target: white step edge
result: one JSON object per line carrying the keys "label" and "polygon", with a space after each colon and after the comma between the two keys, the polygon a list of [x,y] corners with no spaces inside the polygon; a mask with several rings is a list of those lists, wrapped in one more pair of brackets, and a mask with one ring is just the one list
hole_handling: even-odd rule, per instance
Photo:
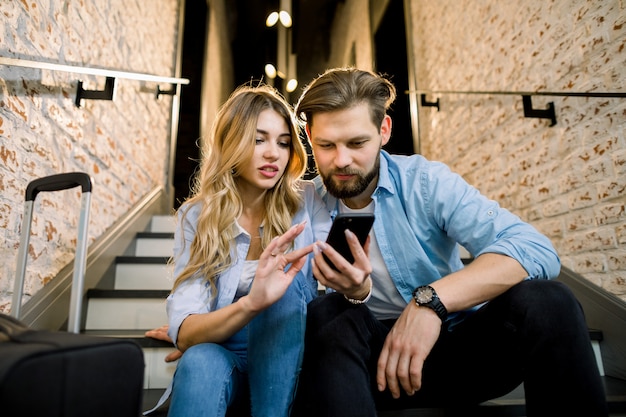
{"label": "white step edge", "polygon": [[169,353],[175,350],[175,348],[143,348],[145,366],[144,377],[144,389],[166,389],[171,381],[173,377],[178,361],[166,363],[164,359]]}
{"label": "white step edge", "polygon": [[116,299],[104,298],[90,298],[88,304],[86,322],[85,326],[86,330],[108,330],[112,329],[121,330],[148,329],[159,327],[168,322],[164,299],[128,298],[120,298]]}
{"label": "white step edge", "polygon": [[599,370],[600,376],[605,376],[605,372],[604,370],[602,356],[600,346],[600,342],[596,340],[592,340],[591,343],[592,347],[595,357],[597,365]]}
{"label": "white step edge", "polygon": [[173,255],[174,239],[170,238],[151,238],[139,237],[136,239],[135,256],[150,256],[154,257],[158,256],[169,257]]}
{"label": "white step edge", "polygon": [[170,290],[173,283],[171,277],[170,267],[165,264],[131,263],[120,263],[116,265],[114,289],[155,289]]}
{"label": "white step edge", "polygon": [[151,218],[149,226],[149,231],[154,232],[161,232],[174,233],[176,226],[176,220],[174,216],[166,215],[156,215]]}

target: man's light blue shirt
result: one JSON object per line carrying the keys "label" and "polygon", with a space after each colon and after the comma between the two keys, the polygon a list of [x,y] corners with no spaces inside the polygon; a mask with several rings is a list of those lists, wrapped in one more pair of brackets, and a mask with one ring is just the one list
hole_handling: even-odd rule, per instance
{"label": "man's light blue shirt", "polygon": [[[560,260],[550,240],[529,224],[484,196],[459,175],[454,173],[444,163],[429,161],[420,155],[400,156],[381,151],[378,183],[372,197],[375,203],[375,221],[373,229],[385,263],[392,280],[407,304],[412,298],[412,292],[416,287],[429,284],[463,267],[457,243],[467,249],[474,258],[485,253],[497,253],[516,259],[528,273],[527,279],[552,279],[559,275]],[[338,200],[327,192],[318,176],[316,180],[318,192],[324,199],[333,219],[338,213]]]}

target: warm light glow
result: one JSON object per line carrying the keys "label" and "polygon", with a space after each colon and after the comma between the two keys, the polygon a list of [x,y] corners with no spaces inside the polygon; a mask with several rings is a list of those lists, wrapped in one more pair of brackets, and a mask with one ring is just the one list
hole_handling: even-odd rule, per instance
{"label": "warm light glow", "polygon": [[277,27],[277,54],[275,64],[266,63],[265,68],[265,78],[270,86],[274,86],[275,81],[278,85],[278,87],[283,94],[294,92],[298,86],[298,81],[295,79],[296,75],[296,58],[295,54],[291,53],[292,48],[292,33],[291,28],[294,23],[290,14],[292,0],[280,0],[280,9],[272,12],[267,16],[265,24],[268,28]]}
{"label": "warm light glow", "polygon": [[284,27],[288,28],[292,26],[292,19],[288,12],[284,11],[280,11],[279,15],[280,21],[283,25]]}
{"label": "warm light glow", "polygon": [[289,13],[285,10],[278,12],[275,11],[269,14],[266,20],[266,26],[271,27],[275,25],[279,20],[284,27],[288,28],[292,26],[292,19]]}
{"label": "warm light glow", "polygon": [[287,84],[286,87],[286,91],[290,93],[294,91],[297,87],[298,83],[296,79],[290,79]]}
{"label": "warm light glow", "polygon": [[267,18],[266,21],[266,25],[267,27],[271,27],[275,25],[278,22],[279,18],[279,13],[275,11],[271,13],[270,13]]}
{"label": "warm light glow", "polygon": [[268,78],[273,79],[276,77],[277,73],[277,71],[275,67],[271,64],[266,64],[265,67],[265,74],[266,74]]}

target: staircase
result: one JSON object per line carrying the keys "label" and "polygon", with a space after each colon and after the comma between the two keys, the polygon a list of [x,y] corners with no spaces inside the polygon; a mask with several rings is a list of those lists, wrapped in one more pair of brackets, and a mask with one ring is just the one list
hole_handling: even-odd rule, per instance
{"label": "staircase", "polygon": [[[155,404],[170,382],[176,367],[176,363],[165,363],[163,358],[175,348],[169,343],[144,337],[144,332],[167,323],[165,300],[172,286],[172,280],[167,261],[172,254],[174,230],[174,220],[172,216],[160,215],[152,218],[146,231],[137,234],[124,256],[115,258],[115,272],[113,282],[106,282],[99,288],[87,290],[84,312],[83,333],[92,335],[133,339],[143,348],[145,364],[143,410],[151,409]],[[589,330],[600,371],[605,383],[611,416],[616,417],[626,417],[626,381],[604,375],[600,350],[602,332],[598,330]],[[481,404],[474,415],[487,416],[525,416],[524,395],[523,385],[505,396]],[[379,412],[380,417],[423,417],[456,415],[448,410],[429,408]],[[165,410],[152,415],[166,416]]]}
{"label": "staircase", "polygon": [[172,287],[172,280],[167,262],[173,251],[174,219],[170,216],[153,216],[147,230],[138,234],[123,256],[115,257],[115,272],[113,282],[106,282],[99,288],[89,289],[86,294],[83,324],[83,333],[91,335],[122,338],[134,340],[143,348],[145,365],[144,382],[144,410],[152,408],[171,380],[177,363],[166,363],[163,358],[175,348],[169,343],[144,337],[144,332],[168,323],[165,307],[165,300]]}

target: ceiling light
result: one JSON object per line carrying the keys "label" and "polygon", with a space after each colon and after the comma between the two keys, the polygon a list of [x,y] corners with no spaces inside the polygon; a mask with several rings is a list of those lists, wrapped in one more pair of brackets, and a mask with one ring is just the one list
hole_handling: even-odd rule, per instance
{"label": "ceiling light", "polygon": [[267,18],[266,21],[266,25],[267,27],[271,27],[275,25],[278,22],[279,18],[279,13],[275,11],[271,13],[270,13]]}
{"label": "ceiling light", "polygon": [[286,87],[286,91],[290,93],[294,91],[297,87],[298,83],[296,79],[290,79],[287,84]]}
{"label": "ceiling light", "polygon": [[284,27],[288,28],[292,26],[292,19],[289,13],[285,11],[280,11],[279,16],[280,21],[283,25]]}
{"label": "ceiling light", "polygon": [[269,14],[266,20],[266,26],[271,27],[275,25],[279,20],[284,27],[288,28],[292,26],[292,19],[289,13],[285,10],[278,12],[275,11]]}
{"label": "ceiling light", "polygon": [[265,74],[266,74],[268,78],[273,79],[276,77],[277,73],[277,71],[275,67],[271,64],[266,64],[265,67]]}

